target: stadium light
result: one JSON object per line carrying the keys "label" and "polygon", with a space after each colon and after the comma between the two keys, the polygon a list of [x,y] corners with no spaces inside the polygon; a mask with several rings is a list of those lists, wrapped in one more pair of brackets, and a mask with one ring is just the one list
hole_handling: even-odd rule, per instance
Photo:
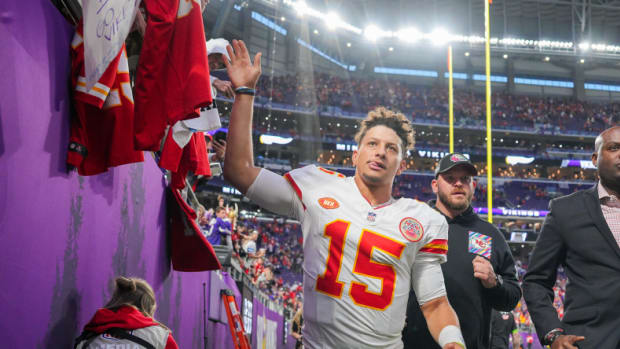
{"label": "stadium light", "polygon": [[326,15],[324,19],[324,20],[328,29],[333,30],[339,27],[342,22],[342,21],[339,16],[335,13],[331,12]]}
{"label": "stadium light", "polygon": [[399,40],[410,43],[418,41],[422,36],[422,35],[416,28],[410,27],[408,28],[402,29],[396,32],[395,31],[395,35]]}
{"label": "stadium light", "polygon": [[449,41],[451,37],[450,38],[450,34],[444,29],[442,28],[438,28],[426,36],[430,40],[432,44],[437,46],[442,45]]}
{"label": "stadium light", "polygon": [[384,31],[380,29],[375,25],[370,25],[364,30],[364,34],[367,39],[374,42],[375,41],[380,38],[393,36],[392,32],[386,31]]}
{"label": "stadium light", "polygon": [[296,10],[298,16],[302,17],[309,12],[310,9],[304,1],[298,1],[294,3],[292,3],[292,7]]}
{"label": "stadium light", "polygon": [[[283,0],[284,4],[293,7],[299,17],[310,16],[324,21],[330,30],[339,29],[343,29],[354,33],[358,35],[364,35],[369,41],[376,41],[377,39],[394,37],[404,42],[413,42],[423,38],[428,39],[433,45],[442,45],[448,42],[456,42],[473,45],[480,45],[484,44],[485,40],[481,35],[452,35],[442,29],[438,29],[430,33],[422,33],[412,28],[403,28],[394,32],[381,29],[375,25],[371,25],[364,30],[345,21],[332,12],[328,13],[324,13],[308,6],[304,0]],[[590,50],[597,53],[620,54],[620,46],[602,43],[594,44],[585,41],[578,44],[567,41],[541,40],[533,40],[509,37],[503,38],[491,37],[490,44],[494,46],[515,47],[531,49],[540,49],[552,51],[561,51],[565,52],[577,48],[584,52]]]}

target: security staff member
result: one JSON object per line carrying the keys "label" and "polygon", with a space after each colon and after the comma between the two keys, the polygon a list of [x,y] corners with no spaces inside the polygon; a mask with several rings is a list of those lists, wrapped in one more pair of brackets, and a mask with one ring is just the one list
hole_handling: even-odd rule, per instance
{"label": "security staff member", "polygon": [[491,344],[490,349],[509,349],[509,338],[511,335],[513,339],[512,348],[515,349],[520,349],[521,340],[515,321],[514,315],[510,312],[507,312],[492,310],[491,333]]}
{"label": "security staff member", "polygon": [[[472,208],[471,203],[476,185],[473,178],[477,172],[473,164],[462,154],[452,153],[441,159],[435,172],[435,178],[431,183],[433,191],[438,197],[429,203],[444,215],[449,224],[448,261],[442,265],[443,275],[449,300],[458,316],[467,348],[489,348],[491,309],[511,311],[517,304],[521,296],[521,290],[517,282],[514,261],[507,244],[501,232],[491,224],[479,218]],[[431,336],[425,322],[413,291],[409,298],[406,324],[403,334],[404,348],[439,348]]]}

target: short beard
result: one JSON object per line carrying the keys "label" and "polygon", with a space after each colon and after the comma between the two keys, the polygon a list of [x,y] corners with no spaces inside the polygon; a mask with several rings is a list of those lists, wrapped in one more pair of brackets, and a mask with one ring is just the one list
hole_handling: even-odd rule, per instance
{"label": "short beard", "polygon": [[603,186],[609,190],[614,191],[616,194],[620,194],[620,178],[618,178],[612,177],[608,178],[605,176],[601,176],[599,172],[599,175],[600,181]]}
{"label": "short beard", "polygon": [[473,197],[473,193],[467,196],[465,203],[459,204],[452,203],[448,195],[440,191],[438,191],[438,198],[441,203],[446,207],[452,211],[460,213],[464,211],[470,206],[472,197]]}

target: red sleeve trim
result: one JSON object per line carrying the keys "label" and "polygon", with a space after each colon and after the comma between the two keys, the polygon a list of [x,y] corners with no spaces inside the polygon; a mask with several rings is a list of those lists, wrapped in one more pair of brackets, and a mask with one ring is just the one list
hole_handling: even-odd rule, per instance
{"label": "red sleeve trim", "polygon": [[443,254],[443,255],[447,254],[448,250],[448,240],[446,239],[434,239],[420,249],[420,252],[432,253],[437,254]]}
{"label": "red sleeve trim", "polygon": [[446,255],[448,251],[446,250],[448,249],[438,248],[431,248],[425,247],[420,249],[420,252],[423,252],[437,254]]}
{"label": "red sleeve trim", "polygon": [[290,173],[286,173],[285,175],[284,173],[284,177],[295,191],[301,202],[305,211],[306,207],[302,199],[302,192],[301,190],[294,180],[290,175]]}

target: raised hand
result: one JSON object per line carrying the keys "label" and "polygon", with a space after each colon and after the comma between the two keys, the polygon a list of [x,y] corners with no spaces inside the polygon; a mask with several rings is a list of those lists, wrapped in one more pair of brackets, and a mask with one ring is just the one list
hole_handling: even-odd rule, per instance
{"label": "raised hand", "polygon": [[230,62],[224,58],[224,60],[230,79],[234,87],[237,88],[243,86],[251,88],[255,88],[258,79],[261,73],[261,52],[257,53],[252,64],[247,48],[242,40],[233,40],[232,47],[227,45],[227,50],[230,57]]}

